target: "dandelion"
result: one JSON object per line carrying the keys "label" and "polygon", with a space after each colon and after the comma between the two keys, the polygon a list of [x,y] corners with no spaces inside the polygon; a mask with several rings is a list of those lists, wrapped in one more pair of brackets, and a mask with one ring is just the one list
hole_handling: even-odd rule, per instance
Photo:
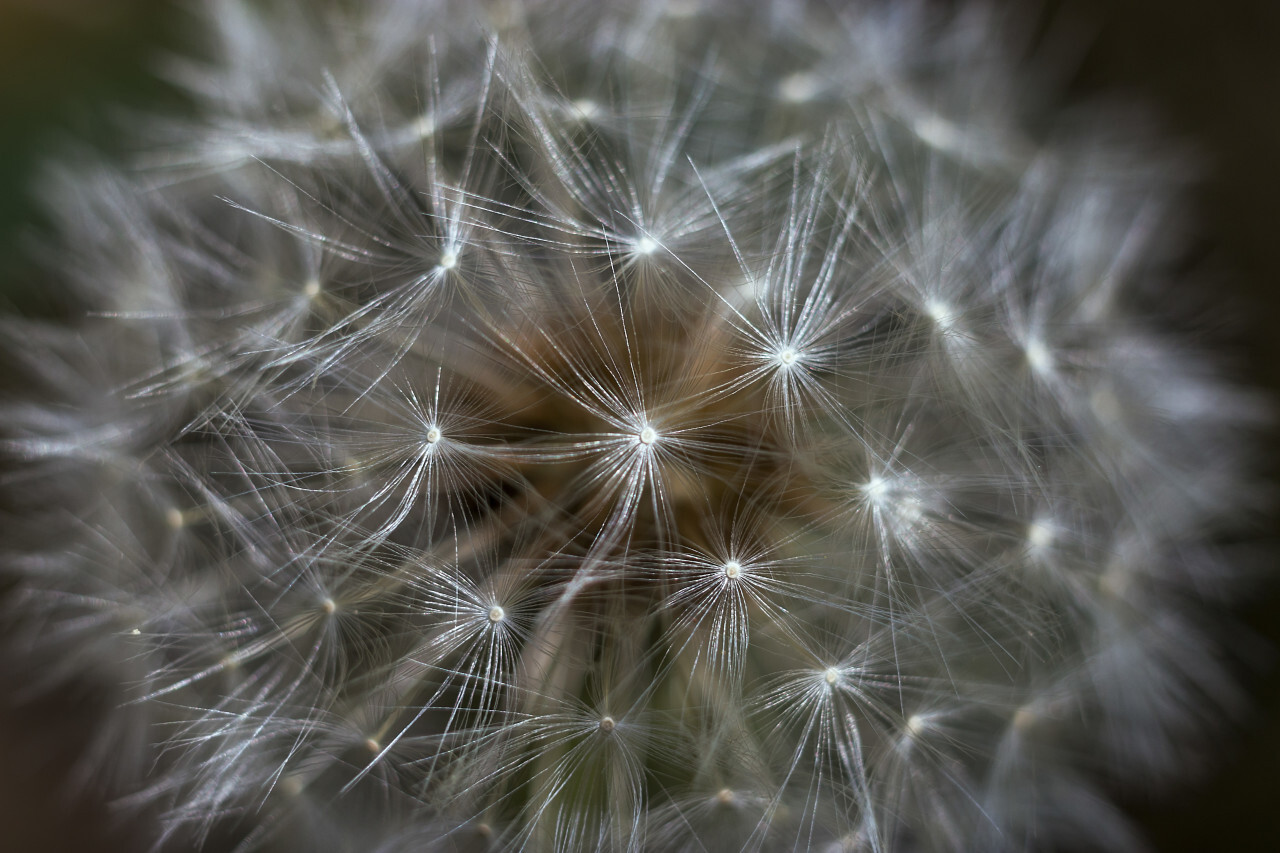
{"label": "dandelion", "polygon": [[1074,113],[1071,122],[1026,112],[1034,93],[997,49],[1003,30],[981,7],[948,15],[884,4],[393,0],[376,3],[208,0],[203,56],[167,66],[191,98],[191,114],[143,125],[128,167],[63,161],[43,183],[60,249],[50,257],[72,320],[6,319],[0,350],[20,392],[2,402],[7,582],[17,658],[31,661],[30,695],[75,683],[109,686],[78,781],[101,781],[152,828],[156,849],[618,851],[1000,851],[1133,848],[1140,843],[1109,798],[1114,786],[1177,778],[1188,743],[1239,705],[1214,633],[1214,600],[1233,575],[1221,542],[1244,536],[1260,502],[1250,445],[1265,408],[1208,354],[1140,309],[1146,288],[1173,286],[1156,224],[1173,210],[1169,175]]}

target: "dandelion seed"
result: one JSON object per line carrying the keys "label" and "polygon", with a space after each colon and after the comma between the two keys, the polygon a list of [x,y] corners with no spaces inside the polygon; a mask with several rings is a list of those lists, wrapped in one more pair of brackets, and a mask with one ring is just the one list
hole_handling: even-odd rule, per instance
{"label": "dandelion seed", "polygon": [[321,282],[317,279],[309,279],[305,284],[303,288],[303,296],[308,300],[314,300],[321,294]]}
{"label": "dandelion seed", "polygon": [[456,253],[452,251],[446,251],[440,256],[439,263],[439,268],[446,271],[452,270],[457,267],[458,257]]}
{"label": "dandelion seed", "polygon": [[488,618],[491,622],[496,624],[501,622],[505,619],[506,615],[504,608],[498,605],[493,605],[488,612]]}
{"label": "dandelion seed", "polygon": [[831,667],[826,669],[823,675],[825,681],[827,685],[832,686],[836,685],[840,681],[841,677],[839,670],[833,667]]}
{"label": "dandelion seed", "polygon": [[653,445],[659,439],[659,435],[652,427],[646,426],[635,437],[640,444],[647,446]]}
{"label": "dandelion seed", "polygon": [[604,716],[599,721],[599,731],[603,734],[607,735],[612,733],[616,727],[616,722],[612,716]]}
{"label": "dandelion seed", "polygon": [[723,565],[723,573],[726,579],[733,581],[738,579],[742,573],[742,566],[737,560],[730,560]]}

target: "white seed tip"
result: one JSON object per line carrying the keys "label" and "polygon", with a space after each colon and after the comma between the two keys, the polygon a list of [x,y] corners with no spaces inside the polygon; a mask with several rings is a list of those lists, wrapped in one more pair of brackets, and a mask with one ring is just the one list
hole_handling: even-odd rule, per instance
{"label": "white seed tip", "polygon": [[441,256],[439,262],[439,267],[444,270],[451,270],[455,268],[457,264],[458,258],[456,253],[452,251],[446,251]]}
{"label": "white seed tip", "polygon": [[321,603],[321,607],[325,614],[330,615],[336,612],[337,606],[335,601],[330,597],[326,597]]}
{"label": "white seed tip", "polygon": [[321,285],[318,279],[309,279],[305,284],[303,288],[303,294],[307,299],[312,300],[319,296],[321,289]]}
{"label": "white seed tip", "polygon": [[488,612],[488,617],[491,622],[496,624],[504,620],[505,616],[505,612],[504,608],[498,605],[494,605]]}
{"label": "white seed tip", "polygon": [[886,496],[888,489],[888,485],[884,479],[878,476],[873,476],[861,487],[864,494],[872,501],[878,501],[882,499]]}
{"label": "white seed tip", "polygon": [[185,524],[185,520],[183,512],[176,508],[168,508],[165,513],[165,523],[172,529],[181,529]]}
{"label": "white seed tip", "polygon": [[783,100],[793,103],[802,103],[810,101],[819,93],[819,82],[816,76],[807,72],[797,72],[787,76],[779,83],[778,94]]}
{"label": "white seed tip", "polygon": [[364,747],[371,753],[376,754],[380,752],[382,748],[378,740],[372,737],[368,737],[364,742]]}
{"label": "white seed tip", "polygon": [[658,246],[657,242],[646,236],[636,241],[634,249],[635,253],[639,255],[650,255],[657,250]]}
{"label": "white seed tip", "polygon": [[642,444],[647,446],[655,443],[659,437],[657,432],[651,427],[645,426],[637,435],[637,440]]}
{"label": "white seed tip", "polygon": [[425,441],[430,445],[438,444],[442,437],[442,433],[440,429],[436,427],[432,427],[427,430],[425,437]]}
{"label": "white seed tip", "polygon": [[1037,373],[1043,375],[1051,373],[1054,367],[1054,359],[1049,349],[1041,341],[1033,340],[1027,343],[1025,349],[1025,355],[1028,365]]}
{"label": "white seed tip", "polygon": [[908,734],[914,737],[920,735],[925,729],[927,724],[924,718],[918,714],[913,714],[906,720],[906,730]]}
{"label": "white seed tip", "polygon": [[829,667],[824,674],[824,680],[829,685],[834,685],[840,680],[840,672],[834,667]]}
{"label": "white seed tip", "polygon": [[140,628],[135,627],[131,630],[130,634],[134,636],[139,636],[141,633]]}
{"label": "white seed tip", "polygon": [[599,106],[594,100],[587,98],[574,100],[570,105],[570,111],[575,118],[584,121],[590,121],[596,117],[600,110]]}
{"label": "white seed tip", "polygon": [[780,364],[785,367],[790,366],[796,362],[799,358],[799,354],[794,348],[786,347],[779,351],[777,355],[777,359]]}
{"label": "white seed tip", "polygon": [[730,580],[736,580],[741,574],[742,568],[740,563],[734,559],[726,563],[723,567],[723,573],[726,578]]}
{"label": "white seed tip", "polygon": [[912,130],[921,141],[934,148],[941,151],[954,151],[960,147],[961,139],[960,131],[954,123],[938,115],[927,115],[916,119],[911,124]]}
{"label": "white seed tip", "polygon": [[1020,732],[1025,732],[1034,724],[1037,719],[1037,714],[1031,707],[1023,706],[1014,713],[1012,720],[1012,725],[1014,729]]}
{"label": "white seed tip", "polygon": [[1026,536],[1027,542],[1033,549],[1042,550],[1052,545],[1055,535],[1054,529],[1051,525],[1044,522],[1038,521],[1028,525]]}
{"label": "white seed tip", "polygon": [[606,715],[599,720],[599,729],[602,733],[607,734],[611,733],[616,728],[616,721],[610,716]]}
{"label": "white seed tip", "polygon": [[955,325],[956,315],[950,306],[938,300],[930,299],[925,303],[924,310],[939,328],[945,331],[950,329]]}
{"label": "white seed tip", "polygon": [[718,803],[722,805],[730,805],[734,803],[735,799],[735,794],[730,788],[723,788],[716,794],[715,798]]}

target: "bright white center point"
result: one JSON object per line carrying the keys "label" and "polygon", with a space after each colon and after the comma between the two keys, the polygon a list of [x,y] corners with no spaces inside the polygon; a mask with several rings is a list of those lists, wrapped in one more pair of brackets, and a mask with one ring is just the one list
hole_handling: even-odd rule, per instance
{"label": "bright white center point", "polygon": [[793,103],[802,103],[812,100],[819,92],[819,82],[816,76],[807,72],[797,72],[787,76],[779,83],[778,92],[783,100]]}
{"label": "bright white center point", "polygon": [[303,295],[308,299],[314,299],[321,293],[321,285],[318,279],[310,279],[305,283],[303,290]]}
{"label": "bright white center point", "polygon": [[326,597],[321,603],[322,610],[326,614],[331,615],[336,612],[337,606],[335,601],[331,597]]}
{"label": "bright white center point", "polygon": [[584,121],[589,121],[596,117],[599,111],[599,105],[593,100],[588,98],[584,98],[573,101],[570,105],[570,112],[577,118]]}
{"label": "bright white center point", "polygon": [[1037,521],[1028,526],[1026,534],[1027,542],[1033,549],[1040,550],[1047,548],[1052,544],[1055,537],[1054,530],[1052,526],[1044,522]]}
{"label": "bright white center point", "polygon": [[916,736],[923,732],[926,726],[926,721],[920,714],[913,714],[908,719],[906,723],[906,730],[911,736]]}
{"label": "bright white center point", "polygon": [[648,446],[654,444],[658,438],[658,433],[651,427],[646,426],[637,434],[637,440],[642,444]]}
{"label": "bright white center point", "polygon": [[606,715],[599,720],[599,728],[602,733],[607,734],[611,733],[615,729],[616,725],[614,718]]}
{"label": "bright white center point", "polygon": [[798,360],[799,354],[793,347],[785,347],[778,352],[777,359],[782,366],[790,366]]}
{"label": "bright white center point", "polygon": [[869,481],[862,486],[862,490],[867,497],[873,501],[880,501],[887,495],[888,489],[888,485],[884,479],[878,476],[873,476]]}
{"label": "bright white center point", "polygon": [[505,612],[504,608],[498,605],[494,605],[488,612],[488,617],[491,622],[496,624],[504,620],[505,616]]}
{"label": "bright white center point", "polygon": [[829,667],[824,674],[824,680],[829,685],[834,685],[840,680],[840,672],[834,667]]}
{"label": "bright white center point", "polygon": [[954,325],[956,316],[953,310],[946,303],[933,299],[929,299],[924,306],[926,312],[938,327],[944,330],[950,330]]}
{"label": "bright white center point", "polygon": [[938,115],[929,115],[918,118],[912,122],[911,126],[914,133],[924,142],[934,148],[943,151],[954,151],[960,147],[961,139],[960,131],[954,123]]}
{"label": "bright white center point", "polygon": [[722,805],[730,805],[734,802],[735,798],[734,792],[728,788],[722,788],[716,795],[717,802]]}
{"label": "bright white center point", "polygon": [[1054,365],[1054,359],[1049,349],[1039,340],[1032,340],[1026,343],[1025,354],[1028,365],[1036,372],[1043,375],[1052,372]]}
{"label": "bright white center point", "polygon": [[425,438],[426,442],[431,445],[434,445],[440,441],[442,437],[442,433],[440,429],[436,427],[432,427],[427,430]]}
{"label": "bright white center point", "polygon": [[741,574],[742,568],[740,563],[734,559],[726,563],[723,567],[723,573],[726,578],[730,580],[736,580]]}
{"label": "bright white center point", "polygon": [[650,255],[658,249],[658,244],[654,240],[646,236],[640,238],[635,244],[635,253],[641,255]]}
{"label": "bright white center point", "polygon": [[185,520],[183,512],[176,508],[171,507],[165,511],[165,520],[167,525],[172,529],[181,529],[185,524]]}
{"label": "bright white center point", "polygon": [[446,270],[451,270],[455,268],[457,264],[458,258],[456,253],[452,251],[446,251],[441,255],[439,263],[439,268]]}
{"label": "bright white center point", "polygon": [[1016,711],[1012,719],[1012,725],[1014,729],[1020,732],[1024,732],[1030,728],[1035,722],[1037,717],[1035,710],[1027,706],[1023,706]]}
{"label": "bright white center point", "polygon": [[436,127],[434,117],[430,114],[424,114],[417,119],[413,125],[413,130],[419,137],[424,138],[428,137],[434,134]]}

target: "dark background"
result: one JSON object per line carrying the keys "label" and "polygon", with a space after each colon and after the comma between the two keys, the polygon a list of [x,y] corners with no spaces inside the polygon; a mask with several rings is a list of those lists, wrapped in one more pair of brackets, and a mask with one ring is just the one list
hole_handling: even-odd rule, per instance
{"label": "dark background", "polygon": [[[1234,319],[1215,333],[1239,355],[1248,380],[1280,394],[1280,64],[1280,0],[999,0],[999,4],[1042,20],[1048,30],[1078,32],[1084,39],[1069,97],[1122,96],[1149,105],[1164,131],[1189,143],[1204,169],[1193,200],[1198,220],[1190,236],[1178,233],[1186,254]],[[174,100],[147,67],[156,46],[178,43],[182,17],[167,5],[149,0],[0,0],[0,312],[56,310],[56,301],[44,295],[21,258],[19,239],[37,220],[25,191],[39,160],[65,138],[88,139],[108,150],[116,140],[106,106]],[[1241,672],[1257,708],[1218,749],[1219,766],[1174,795],[1155,802],[1138,791],[1125,795],[1156,851],[1280,851],[1280,673],[1274,665]],[[16,712],[0,700],[0,848],[18,853],[70,850],[91,853],[145,849],[126,829],[106,830],[104,809],[88,796],[76,804],[54,793],[78,747],[79,731],[51,733],[46,721],[66,715],[64,706],[88,700],[70,695]],[[1245,597],[1240,618],[1280,650],[1280,583]],[[1259,467],[1276,483],[1278,439],[1273,435]],[[11,690],[0,665],[0,696]],[[1275,523],[1264,535],[1276,538]]]}

